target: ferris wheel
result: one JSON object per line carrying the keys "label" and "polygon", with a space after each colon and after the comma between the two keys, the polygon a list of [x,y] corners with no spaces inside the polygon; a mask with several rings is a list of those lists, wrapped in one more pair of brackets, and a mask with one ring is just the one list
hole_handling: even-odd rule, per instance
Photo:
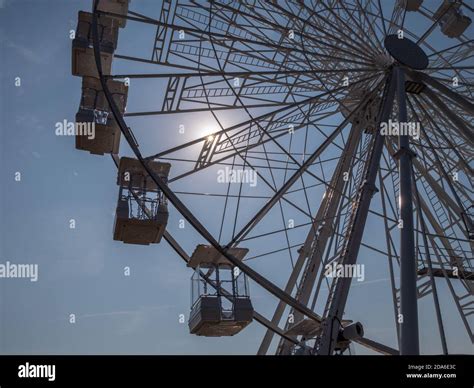
{"label": "ferris wheel", "polygon": [[[82,97],[75,124],[94,123],[95,137],[77,135],[75,148],[99,155],[110,154],[117,167],[118,201],[112,238],[130,244],[169,244],[193,272],[189,327],[191,334],[214,337],[234,336],[253,322],[266,328],[257,353],[333,355],[350,353],[352,342],[382,354],[422,354],[420,316],[434,322],[438,353],[450,353],[450,339],[460,336],[473,342],[474,290],[473,261],[474,225],[473,189],[474,121],[474,49],[471,7],[467,1],[374,0],[276,1],[252,0],[130,2],[126,0],[98,0],[89,12],[80,12],[72,52],[72,74],[82,77]],[[351,306],[370,311],[370,303],[356,304],[351,296],[355,286],[374,267],[386,280],[390,319],[398,348],[372,339],[369,322],[351,317]],[[263,288],[266,297],[252,302],[249,286]],[[445,321],[456,319],[463,329],[452,333]],[[191,250],[188,246],[191,231],[202,240]],[[190,226],[177,234],[175,219]]]}

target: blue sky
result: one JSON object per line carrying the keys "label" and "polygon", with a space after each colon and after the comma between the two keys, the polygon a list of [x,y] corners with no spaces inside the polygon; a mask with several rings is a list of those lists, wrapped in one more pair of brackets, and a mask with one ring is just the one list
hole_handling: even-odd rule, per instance
{"label": "blue sky", "polygon": [[[39,282],[33,283],[26,279],[0,279],[0,354],[255,354],[265,329],[255,321],[235,338],[202,338],[189,335],[186,323],[179,323],[179,314],[188,315],[191,272],[165,242],[154,246],[131,246],[112,241],[113,217],[117,198],[116,169],[110,158],[97,156],[75,150],[73,137],[55,137],[54,124],[65,119],[73,122],[79,104],[81,79],[70,75],[71,42],[68,31],[75,29],[78,10],[89,10],[91,1],[34,0],[0,1],[0,67],[1,71],[0,118],[1,187],[0,192],[0,262],[34,263],[39,265]],[[370,322],[366,329],[371,338],[396,347],[396,338],[391,320],[390,289],[386,264],[380,266],[375,255],[361,250],[361,262],[367,263],[366,283],[353,287],[350,319]],[[146,154],[158,141],[162,147],[180,142],[173,136],[179,123],[170,118],[159,121],[133,120],[135,132]],[[421,345],[430,353],[440,345],[431,338],[436,333],[431,304],[420,306]],[[195,245],[204,241],[189,227],[178,229],[179,215],[171,208],[169,229],[190,253]],[[153,106],[152,86],[140,88],[131,83],[129,111]],[[220,223],[213,219],[212,201],[183,197],[186,203],[215,231]],[[251,264],[283,288],[288,274],[272,264],[277,258],[267,258]],[[256,308],[267,317],[271,316],[276,301],[266,292],[251,283],[252,299]],[[201,174],[177,185],[173,189],[204,190],[212,177]],[[183,119],[191,138],[214,125],[189,116]],[[462,328],[453,307],[445,303],[445,313],[448,333],[460,332]],[[449,334],[450,350],[455,353],[473,352],[465,337]],[[382,231],[372,228],[372,239],[382,238]],[[21,172],[21,182],[14,182],[14,172]],[[124,266],[131,267],[131,277],[124,276]],[[76,220],[76,229],[69,229],[69,219]],[[69,323],[69,314],[76,314],[76,324]],[[14,78],[21,77],[21,87],[15,87]],[[122,143],[124,153],[130,153]]]}

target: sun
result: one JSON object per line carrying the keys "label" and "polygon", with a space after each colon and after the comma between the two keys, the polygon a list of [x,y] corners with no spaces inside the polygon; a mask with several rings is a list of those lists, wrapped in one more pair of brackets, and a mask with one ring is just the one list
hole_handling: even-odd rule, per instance
{"label": "sun", "polygon": [[216,134],[220,129],[215,123],[211,124],[204,123],[204,125],[201,125],[199,130],[198,131],[198,135],[201,137],[206,138],[206,140],[210,142],[214,140],[216,136]]}

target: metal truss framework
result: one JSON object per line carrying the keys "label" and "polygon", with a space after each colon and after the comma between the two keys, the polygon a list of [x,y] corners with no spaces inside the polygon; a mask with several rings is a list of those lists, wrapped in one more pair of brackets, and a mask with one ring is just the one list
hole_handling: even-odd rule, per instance
{"label": "metal truss framework", "polygon": [[[403,270],[399,222],[404,216],[398,199],[409,189],[414,225],[404,231],[411,235],[416,269],[415,298],[404,304],[414,307],[431,294],[442,353],[450,352],[441,303],[453,302],[468,338],[474,342],[472,323],[474,308],[472,217],[473,93],[473,39],[463,35],[450,41],[440,48],[433,36],[439,22],[433,9],[421,6],[416,17],[429,21],[427,31],[412,31],[403,1],[397,2],[390,14],[380,1],[364,0],[306,2],[228,1],[162,1],[156,19],[130,10],[126,16],[95,10],[94,24],[102,14],[124,19],[153,29],[152,52],[141,57],[116,53],[114,58],[127,65],[128,73],[109,75],[102,74],[96,23],[93,31],[96,60],[102,85],[114,116],[135,155],[172,204],[211,245],[277,299],[277,304],[271,320],[256,312],[253,317],[267,329],[257,353],[267,354],[277,333],[276,354],[292,354],[300,347],[309,348],[311,354],[332,354],[347,351],[336,347],[344,322],[352,279],[326,277],[324,269],[329,263],[356,265],[362,248],[387,262],[396,334],[402,354],[418,351],[404,349],[402,337],[418,330],[398,323],[403,311]],[[133,120],[170,115],[178,117],[205,113],[217,123],[217,131],[143,156],[132,133]],[[130,79],[134,82],[155,82],[165,88],[155,110],[136,110],[121,115],[107,87],[108,79]],[[236,193],[229,183],[223,193],[204,193],[185,183],[223,166],[254,170],[262,187],[256,195],[243,189],[242,183]],[[399,30],[424,48],[431,62],[425,71],[408,70],[388,61],[382,38]],[[379,123],[398,117],[400,121],[420,122],[421,134],[408,145],[415,154],[406,166],[409,175],[400,176],[397,160],[400,145],[396,136],[380,136]],[[182,200],[187,195],[224,200],[220,229],[211,231]],[[277,262],[287,279],[284,288],[249,264],[267,257],[285,257]],[[170,188],[148,167],[149,160],[172,161],[179,172],[169,179]],[[382,354],[396,354],[400,351],[364,337],[353,341]],[[227,248],[251,244],[252,256],[240,263],[227,253]],[[367,239],[367,219],[381,226],[385,241],[376,244]],[[403,77],[423,85],[423,92],[395,98],[405,84]],[[163,236],[181,258],[189,262],[189,255],[168,230]],[[281,249],[268,248],[264,242],[269,235],[285,243]],[[298,330],[304,320],[312,321],[311,330]],[[264,221],[281,218],[281,228]],[[288,227],[287,218],[298,220],[299,224]],[[246,203],[254,212],[249,216],[243,209]],[[186,191],[172,189],[177,184]]]}

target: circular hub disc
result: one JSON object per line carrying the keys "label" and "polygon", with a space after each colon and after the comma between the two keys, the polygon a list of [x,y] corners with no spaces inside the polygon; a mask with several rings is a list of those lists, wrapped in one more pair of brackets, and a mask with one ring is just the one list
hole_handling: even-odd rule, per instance
{"label": "circular hub disc", "polygon": [[385,36],[384,44],[386,49],[393,58],[402,64],[417,70],[424,70],[428,65],[428,58],[422,49],[414,42],[407,38],[399,39],[397,34]]}

